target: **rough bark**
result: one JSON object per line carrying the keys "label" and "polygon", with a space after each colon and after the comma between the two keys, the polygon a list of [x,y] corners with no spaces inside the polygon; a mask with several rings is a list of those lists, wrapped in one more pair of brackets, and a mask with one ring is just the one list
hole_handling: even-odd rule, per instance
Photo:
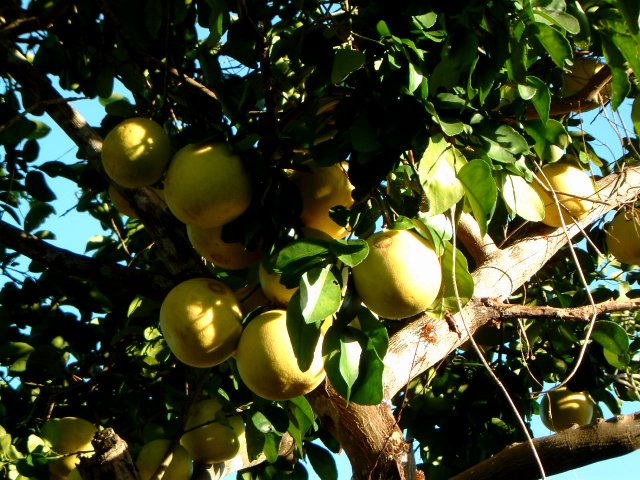
{"label": "rough bark", "polygon": [[112,428],[107,428],[96,433],[92,442],[95,452],[93,456],[88,458],[81,458],[78,470],[83,480],[139,480],[139,476],[134,463],[129,453],[127,443],[114,432]]}
{"label": "rough bark", "polygon": [[[599,461],[624,455],[640,449],[640,411],[634,414],[616,417],[605,421],[601,419],[590,425],[578,428],[571,428],[553,435],[535,439],[534,444],[544,466],[546,475],[552,475],[573,469]],[[536,463],[531,453],[531,446],[525,442],[511,445],[492,457],[455,476],[450,480],[510,480],[514,478],[521,480],[532,480],[540,478]]]}

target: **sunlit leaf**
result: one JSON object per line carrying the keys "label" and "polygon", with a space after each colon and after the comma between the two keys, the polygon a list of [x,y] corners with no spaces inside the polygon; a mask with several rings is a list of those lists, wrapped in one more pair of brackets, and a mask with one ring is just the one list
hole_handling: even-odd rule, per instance
{"label": "sunlit leaf", "polygon": [[341,302],[341,288],[339,283],[332,271],[330,266],[316,267],[308,271],[303,274],[300,283],[300,299],[302,310],[302,315],[306,323],[316,323],[324,320],[337,312]]}
{"label": "sunlit leaf", "polygon": [[522,177],[515,175],[507,174],[502,177],[502,183],[500,191],[502,197],[510,211],[526,220],[537,222],[542,220],[545,215],[544,203],[538,194],[529,183],[526,182]]}
{"label": "sunlit leaf", "polygon": [[462,167],[458,173],[458,178],[464,186],[467,200],[471,206],[473,214],[479,226],[482,235],[486,234],[488,223],[492,216],[497,202],[497,187],[492,175],[491,167],[484,160],[473,160]]}

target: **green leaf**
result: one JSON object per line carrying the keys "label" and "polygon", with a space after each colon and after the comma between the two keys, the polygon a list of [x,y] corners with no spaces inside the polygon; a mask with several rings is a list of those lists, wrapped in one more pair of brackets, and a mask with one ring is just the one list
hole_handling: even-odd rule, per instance
{"label": "green leaf", "polygon": [[330,252],[337,257],[337,259],[347,266],[352,267],[356,266],[364,260],[368,254],[369,250],[368,243],[364,240],[352,240],[336,239],[329,246]]}
{"label": "green leaf", "polygon": [[331,82],[337,84],[343,82],[350,74],[359,69],[364,65],[366,58],[364,53],[348,48],[344,48],[335,51],[331,75]]}
{"label": "green leaf", "polygon": [[640,9],[640,3],[636,0],[617,0],[618,7],[622,13],[625,19],[626,24],[633,35],[640,33],[639,23]]}
{"label": "green leaf", "polygon": [[54,192],[48,187],[44,174],[41,172],[36,170],[32,170],[27,173],[25,180],[25,185],[27,192],[34,198],[42,202],[49,202],[54,200],[57,198]]}
{"label": "green leaf", "polygon": [[507,125],[499,125],[492,129],[487,128],[481,132],[481,136],[486,148],[486,152],[489,157],[500,162],[507,163],[512,163],[517,160],[516,156],[523,154],[529,153],[529,146],[525,138],[514,129]]}
{"label": "green leaf", "polygon": [[492,216],[497,202],[497,187],[492,175],[491,167],[484,160],[472,160],[461,168],[458,174],[458,178],[464,186],[466,197],[472,209],[473,214],[479,225],[482,236],[486,234],[488,223]]}
{"label": "green leaf", "polygon": [[[438,299],[429,309],[432,314],[438,318],[444,318],[445,311],[455,315],[459,310],[459,305],[463,308],[473,295],[474,287],[473,277],[469,273],[467,260],[461,252],[456,249],[455,260],[454,266],[454,248],[448,241],[445,245],[445,249],[442,259],[442,283],[441,294]],[[456,285],[459,298],[459,304],[456,294]],[[454,270],[455,272],[455,284],[454,281]]]}
{"label": "green leaf", "polygon": [[633,35],[615,32],[611,35],[611,39],[614,45],[618,48],[633,71],[637,76],[640,71],[640,34]]}
{"label": "green leaf", "polygon": [[634,130],[637,137],[640,137],[640,95],[637,95],[633,101],[631,112],[631,117],[633,124]]}
{"label": "green leaf", "polygon": [[630,354],[626,353],[617,354],[605,348],[603,351],[603,355],[605,359],[608,363],[614,367],[622,370],[627,369],[631,360]]}
{"label": "green leaf", "polygon": [[340,284],[331,270],[331,266],[313,268],[302,275],[300,283],[300,299],[302,310],[302,315],[306,323],[314,323],[322,321],[336,313],[340,306],[341,302],[341,289]]}
{"label": "green leaf", "polygon": [[604,349],[608,350],[615,355],[621,355],[626,353],[629,348],[629,338],[624,328],[612,321],[607,321],[603,320],[595,323],[592,334],[592,338],[601,345]]}
{"label": "green leaf", "polygon": [[359,365],[362,352],[362,348],[359,343],[355,338],[347,338],[343,335],[340,339],[339,370],[342,378],[346,385],[346,391],[345,400],[348,402],[351,396],[351,390],[357,379],[359,374]]}
{"label": "green leaf", "polygon": [[383,322],[382,322],[366,308],[362,307],[358,312],[357,317],[360,324],[360,330],[364,333],[371,343],[371,345],[380,360],[383,360],[387,351],[389,340],[388,332]]}
{"label": "green leaf", "polygon": [[321,480],[338,480],[338,472],[333,455],[329,451],[322,447],[310,442],[306,444],[305,449],[309,462],[316,473],[317,473]]}
{"label": "green leaf", "polygon": [[313,360],[316,347],[320,337],[321,329],[320,331],[321,323],[306,323],[302,313],[300,299],[300,291],[296,291],[287,306],[287,318],[286,323],[293,350],[297,360],[299,368],[305,372],[310,366]]}
{"label": "green leaf", "polygon": [[110,115],[117,117],[128,117],[135,114],[135,108],[128,100],[124,99],[108,102],[105,107],[105,111]]}
{"label": "green leaf", "polygon": [[557,161],[564,154],[564,150],[568,147],[570,140],[569,135],[563,124],[554,119],[549,119],[546,123],[539,120],[532,120],[524,124],[525,131],[535,140],[534,150],[539,157],[546,161]]}
{"label": "green leaf", "polygon": [[531,99],[531,101],[539,116],[542,123],[545,124],[548,122],[551,102],[551,94],[547,83],[537,77],[531,76],[527,76],[527,85],[532,88],[535,88],[535,93]]}
{"label": "green leaf", "polygon": [[507,174],[502,177],[501,195],[511,213],[530,221],[537,222],[541,221],[544,217],[545,213],[543,201],[533,187],[521,177],[516,175]]}
{"label": "green leaf", "polygon": [[302,240],[298,240],[286,246],[278,252],[274,264],[274,270],[277,272],[282,272],[281,278],[281,282],[289,288],[298,285],[300,277],[309,270],[325,263],[329,254],[329,242],[317,239],[306,239]]}
{"label": "green leaf", "polygon": [[25,217],[23,225],[25,231],[30,232],[40,227],[49,216],[55,212],[54,208],[49,203],[39,202],[39,201],[33,203],[29,211]]}
{"label": "green leaf", "polygon": [[438,134],[431,137],[428,146],[421,159],[418,168],[419,177],[424,186],[426,195],[429,200],[429,215],[437,215],[448,210],[464,197],[464,187],[455,174],[466,162],[464,156],[445,140],[443,136]]}
{"label": "green leaf", "polygon": [[536,21],[550,25],[556,25],[570,33],[576,35],[580,33],[580,23],[574,16],[562,11],[539,8],[534,8],[534,13]]}
{"label": "green leaf", "polygon": [[535,37],[549,54],[554,62],[559,68],[563,68],[566,60],[572,58],[573,53],[570,42],[557,30],[545,24],[537,23],[530,26]]}

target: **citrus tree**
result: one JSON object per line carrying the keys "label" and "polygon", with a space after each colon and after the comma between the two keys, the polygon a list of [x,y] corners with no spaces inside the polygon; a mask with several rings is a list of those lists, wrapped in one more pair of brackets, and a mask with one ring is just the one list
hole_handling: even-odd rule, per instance
{"label": "citrus tree", "polygon": [[[637,77],[640,67],[639,6],[635,0],[514,0],[384,1],[125,0],[8,0],[0,5],[0,208],[0,258],[4,281],[0,296],[0,473],[6,478],[90,478],[187,477],[238,473],[239,478],[308,478],[302,458],[324,479],[338,478],[332,455],[344,449],[357,479],[536,478],[637,450],[639,415],[602,419],[640,396],[639,288],[640,228],[637,211],[640,175],[637,135],[640,125]],[[101,226],[81,253],[54,246],[56,231],[42,226],[56,217],[51,177],[68,179],[76,185],[78,218],[95,218]],[[586,133],[583,119],[587,111],[609,118],[623,154],[606,156],[600,136]],[[77,146],[76,159],[51,160],[39,146],[55,122]],[[99,124],[89,125],[72,105],[92,101],[104,112]],[[530,423],[540,413],[554,435],[532,439]]]}

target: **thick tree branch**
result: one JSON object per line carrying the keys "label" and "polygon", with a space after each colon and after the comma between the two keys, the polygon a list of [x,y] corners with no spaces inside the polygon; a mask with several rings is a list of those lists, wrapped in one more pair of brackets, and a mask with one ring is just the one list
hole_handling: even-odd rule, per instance
{"label": "thick tree branch", "polygon": [[474,295],[477,299],[469,303],[454,319],[461,334],[451,330],[447,324],[425,316],[405,326],[391,337],[385,364],[384,384],[386,398],[392,398],[407,383],[428,368],[438,363],[455,348],[466,340],[477,328],[496,317],[488,313],[478,298],[506,298],[543,267],[548,260],[588,225],[619,205],[636,199],[640,193],[640,167],[630,167],[619,173],[612,174],[597,182],[599,201],[588,216],[575,224],[567,225],[566,232],[561,228],[552,228],[539,224],[505,248],[495,251],[472,274],[475,285]]}
{"label": "thick tree branch", "polygon": [[[535,439],[534,444],[544,466],[546,474],[551,475],[567,471],[597,462],[621,456],[640,449],[640,411],[634,414],[616,417],[606,421],[600,420],[591,425],[565,430],[557,434]],[[492,457],[453,477],[452,480],[510,480],[516,478],[520,480],[533,480],[539,478],[539,473],[534,459],[531,453],[531,446],[526,442],[511,445]]]}
{"label": "thick tree branch", "polygon": [[482,235],[477,221],[468,213],[463,213],[458,222],[456,228],[456,232],[458,239],[464,246],[477,264],[483,263],[491,254],[495,253],[498,249],[494,242],[488,234]]}
{"label": "thick tree branch", "polygon": [[105,263],[93,258],[77,254],[67,250],[54,246],[7,223],[0,220],[0,244],[5,246],[47,267],[81,279],[94,281],[111,289],[124,290],[135,292],[150,298],[161,300],[173,285],[172,281],[162,276],[113,263]]}
{"label": "thick tree branch", "polygon": [[[46,76],[37,70],[14,45],[0,40],[0,69],[9,73],[25,92],[45,106],[46,111],[79,148],[83,157],[88,159],[92,166],[104,174],[100,157],[103,140],[78,112],[65,101]],[[162,256],[175,274],[182,275],[207,274],[199,259],[193,252],[179,223],[165,211],[165,204],[148,188],[129,190],[116,186],[131,203],[160,251]]]}
{"label": "thick tree branch", "polygon": [[640,299],[611,300],[591,305],[569,308],[561,308],[545,306],[534,306],[528,305],[508,304],[484,298],[483,302],[487,310],[493,313],[494,317],[501,320],[513,318],[532,318],[586,322],[590,321],[595,316],[599,316],[605,313],[640,310]]}

